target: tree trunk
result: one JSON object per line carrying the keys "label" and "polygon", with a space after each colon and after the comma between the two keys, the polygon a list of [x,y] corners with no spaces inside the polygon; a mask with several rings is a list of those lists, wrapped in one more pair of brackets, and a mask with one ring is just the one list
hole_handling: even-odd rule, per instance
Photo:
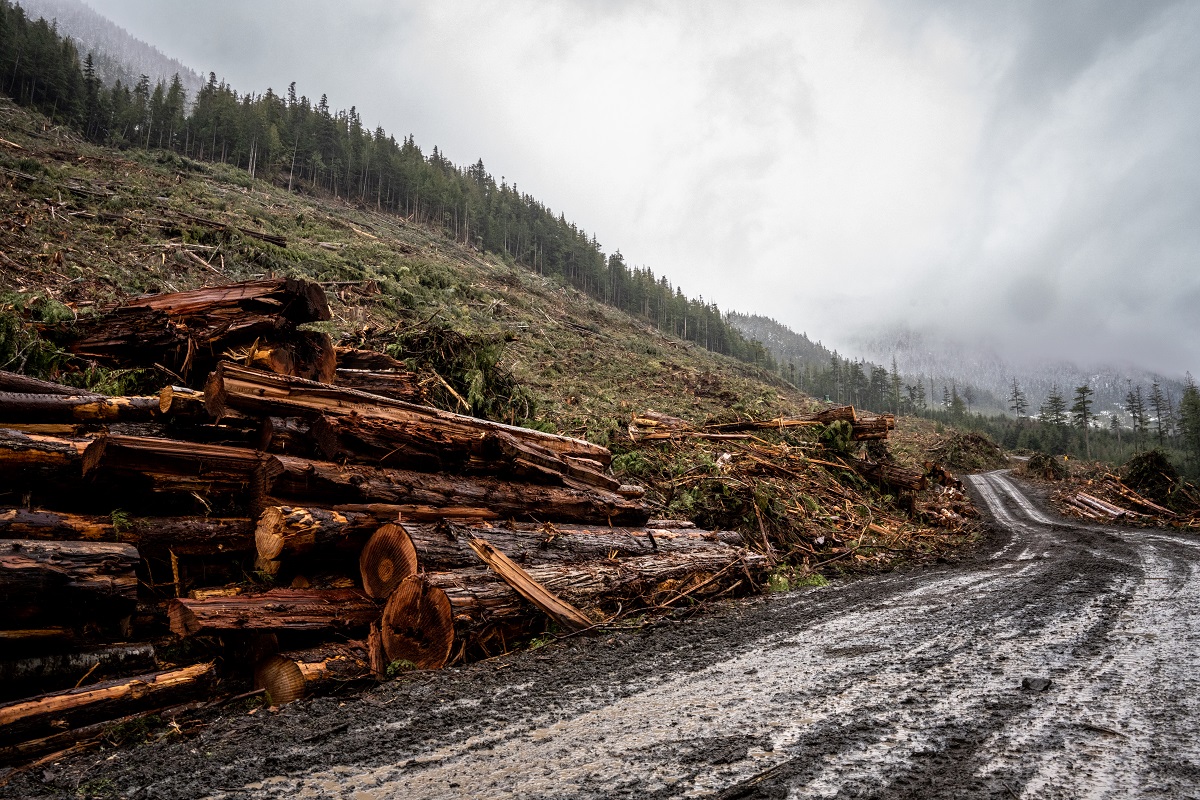
{"label": "tree trunk", "polygon": [[923,473],[910,470],[894,464],[877,463],[855,459],[850,459],[851,466],[858,472],[865,477],[887,486],[914,491],[924,490],[928,485],[928,481]]}
{"label": "tree trunk", "polygon": [[112,645],[72,652],[35,655],[0,661],[0,684],[11,697],[18,689],[29,695],[27,689],[35,686],[43,690],[50,684],[66,682],[69,686],[86,676],[95,679],[104,679],[114,675],[151,671],[157,667],[154,646],[148,643]]}
{"label": "tree trunk", "polygon": [[66,477],[78,478],[83,474],[85,461],[90,464],[98,454],[94,440],[68,439],[52,436],[26,433],[0,428],[0,478],[23,484]]}
{"label": "tree trunk", "polygon": [[380,599],[385,598],[407,577],[420,571],[444,571],[479,565],[479,559],[469,546],[470,538],[481,538],[519,564],[530,565],[564,564],[625,558],[710,548],[725,549],[742,544],[741,535],[734,532],[593,527],[547,524],[474,525],[469,527],[447,521],[436,524],[407,522],[381,527],[361,551],[360,566],[364,589],[368,595]]}
{"label": "tree trunk", "polygon": [[253,522],[245,518],[163,517],[116,519],[111,516],[86,516],[49,511],[14,508],[0,508],[0,538],[17,538],[72,541],[119,542],[137,546],[140,552],[166,553],[169,549],[179,555],[205,555],[252,551],[254,547]]}
{"label": "tree trunk", "polygon": [[420,404],[427,402],[427,394],[420,384],[418,375],[409,371],[397,372],[376,372],[365,370],[339,368],[336,369],[334,383],[340,387],[352,388],[361,391],[389,398]]}
{"label": "tree trunk", "polygon": [[608,449],[584,441],[460,415],[367,393],[250,369],[225,362],[218,365],[206,384],[206,397],[209,409],[218,417],[227,408],[265,414],[291,416],[304,411],[344,416],[350,414],[428,427],[433,435],[459,439],[476,437],[489,432],[504,432],[524,442],[539,445],[559,454],[587,458],[607,464],[612,460]]}
{"label": "tree trunk", "polygon": [[62,395],[67,396],[94,395],[95,393],[80,389],[34,378],[21,374],[0,370],[0,392],[7,392]]}
{"label": "tree trunk", "polygon": [[282,559],[296,558],[323,548],[340,547],[352,550],[360,548],[380,525],[378,519],[372,514],[357,512],[340,512],[328,509],[281,506],[270,506],[260,515],[255,532],[255,540],[258,556],[256,567],[270,574],[277,574]]}
{"label": "tree trunk", "polygon": [[459,476],[421,473],[395,469],[382,469],[276,456],[285,471],[274,481],[273,496],[333,505],[368,502],[439,508],[479,506],[501,517],[535,521],[548,518],[568,521],[640,525],[648,519],[649,511],[643,504],[598,488],[579,489],[565,486],[534,485],[485,476]]}
{"label": "tree trunk", "polygon": [[0,596],[3,600],[7,621],[57,614],[78,618],[82,614],[95,616],[133,611],[137,598],[136,568],[140,560],[137,548],[127,544],[84,542],[56,542],[20,539],[0,540]]}
{"label": "tree trunk", "polygon": [[[388,661],[405,660],[425,669],[437,669],[475,649],[486,652],[497,644],[504,647],[510,636],[534,634],[544,623],[543,616],[489,569],[464,569],[447,572],[423,573],[407,577],[388,599],[382,616],[382,635]],[[583,607],[632,601],[652,604],[705,587],[712,594],[739,581],[743,571],[760,572],[767,566],[765,557],[747,551],[727,548],[644,556],[619,562],[594,562],[533,567],[526,570],[533,579],[565,601]]]}
{"label": "tree trunk", "polygon": [[7,745],[57,733],[64,727],[75,727],[110,719],[149,709],[165,707],[206,694],[215,681],[216,673],[213,662],[183,668],[144,674],[133,678],[108,681],[98,684],[44,695],[28,700],[0,704],[0,744]]}
{"label": "tree trunk", "polygon": [[380,615],[379,607],[359,591],[346,589],[312,590],[275,589],[261,594],[211,598],[203,600],[177,599],[172,601],[169,608],[171,631],[181,637],[230,631],[259,631],[266,632],[332,630],[341,630],[367,626]]}
{"label": "tree trunk", "polygon": [[332,318],[325,293],[320,284],[294,278],[271,278],[172,293],[154,294],[133,298],[110,310],[114,312],[136,309],[142,309],[165,312],[173,316],[186,316],[210,314],[222,309],[234,309],[246,313],[267,313],[280,316],[296,324],[328,320]]}
{"label": "tree trunk", "polygon": [[0,392],[0,425],[7,423],[27,423],[146,422],[157,418],[159,414],[159,397],[107,397],[91,395],[27,394]]}
{"label": "tree trunk", "polygon": [[[106,473],[113,471],[148,476],[156,491],[208,494],[231,494],[245,497],[248,506],[253,507],[266,495],[273,478],[283,471],[275,457],[250,449],[155,438],[113,435],[97,439],[96,446],[100,456],[95,459],[95,468]],[[89,463],[93,453],[89,449]]]}

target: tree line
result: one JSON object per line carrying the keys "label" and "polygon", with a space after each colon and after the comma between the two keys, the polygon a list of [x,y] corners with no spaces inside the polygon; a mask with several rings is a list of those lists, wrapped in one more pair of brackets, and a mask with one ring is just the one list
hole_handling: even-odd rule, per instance
{"label": "tree line", "polygon": [[498,183],[480,160],[465,168],[453,163],[435,146],[427,156],[410,135],[399,140],[381,128],[365,126],[356,108],[334,111],[323,94],[315,103],[290,85],[286,92],[240,93],[211,73],[190,106],[180,78],[154,84],[145,76],[131,86],[118,81],[107,87],[98,79],[91,55],[81,61],[75,44],[43,19],[30,20],[19,6],[0,0],[0,87],[15,100],[77,130],[89,141],[110,146],[169,150],[189,159],[230,164],[293,191],[318,192],[438,228],[451,238],[569,284],[597,300],[643,318],[663,332],[773,371],[778,367],[769,350],[729,325],[715,303],[687,297],[664,276],[657,276],[649,268],[629,266],[619,251],[606,255],[596,238],[503,178]]}

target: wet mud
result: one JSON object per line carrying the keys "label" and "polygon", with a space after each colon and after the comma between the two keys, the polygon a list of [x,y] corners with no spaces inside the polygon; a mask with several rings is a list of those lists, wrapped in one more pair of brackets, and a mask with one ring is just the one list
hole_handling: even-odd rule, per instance
{"label": "wet mud", "polygon": [[569,639],[517,655],[441,672],[413,675],[349,699],[327,698],[293,704],[272,715],[228,712],[192,739],[74,758],[13,781],[0,796],[319,799],[452,798],[953,798],[1200,797],[1200,614],[1200,539],[1168,532],[1083,526],[1059,518],[1012,476],[999,472],[971,477],[972,491],[995,524],[986,540],[950,563],[724,605],[688,621],[665,621],[638,632]]}

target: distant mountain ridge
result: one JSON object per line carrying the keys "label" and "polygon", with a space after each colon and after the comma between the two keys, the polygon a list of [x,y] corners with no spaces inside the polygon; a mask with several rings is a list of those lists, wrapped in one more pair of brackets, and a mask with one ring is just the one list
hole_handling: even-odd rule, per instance
{"label": "distant mountain ridge", "polygon": [[141,75],[147,75],[152,86],[160,81],[168,85],[174,75],[178,74],[190,101],[194,98],[205,82],[199,74],[177,60],[166,55],[153,46],[137,38],[80,0],[17,0],[16,5],[20,5],[31,19],[43,18],[54,21],[60,34],[70,36],[76,43],[82,60],[91,52],[97,76],[107,86],[111,86],[118,80],[128,86],[136,84]]}

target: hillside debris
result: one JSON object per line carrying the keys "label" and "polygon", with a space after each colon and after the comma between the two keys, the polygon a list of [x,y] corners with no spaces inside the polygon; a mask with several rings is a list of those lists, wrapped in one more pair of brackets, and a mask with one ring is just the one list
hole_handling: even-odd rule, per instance
{"label": "hillside debris", "polygon": [[46,330],[79,357],[122,367],[163,365],[179,379],[154,396],[110,397],[17,376],[0,374],[0,555],[0,591],[11,603],[0,629],[0,675],[29,660],[131,647],[144,657],[94,659],[86,674],[50,670],[29,685],[50,693],[1,703],[0,760],[34,759],[79,725],[79,741],[95,739],[88,725],[195,701],[254,682],[277,703],[353,681],[383,678],[398,664],[437,668],[457,660],[501,653],[550,629],[581,630],[637,609],[657,609],[760,587],[770,560],[730,531],[709,531],[679,520],[651,520],[644,489],[611,475],[611,451],[585,441],[416,404],[422,384],[392,356],[340,348],[295,326],[329,316],[321,286],[301,281],[274,279],[135,299],[87,320]]}
{"label": "hillside debris", "polygon": [[891,414],[859,414],[853,406],[841,406],[803,416],[779,417],[768,420],[746,420],[705,425],[698,428],[685,420],[652,411],[646,411],[633,417],[628,427],[630,438],[636,442],[688,438],[745,440],[751,438],[745,431],[782,430],[793,428],[824,426],[840,421],[850,423],[852,441],[882,440],[887,438],[888,432],[895,429],[895,417]]}

